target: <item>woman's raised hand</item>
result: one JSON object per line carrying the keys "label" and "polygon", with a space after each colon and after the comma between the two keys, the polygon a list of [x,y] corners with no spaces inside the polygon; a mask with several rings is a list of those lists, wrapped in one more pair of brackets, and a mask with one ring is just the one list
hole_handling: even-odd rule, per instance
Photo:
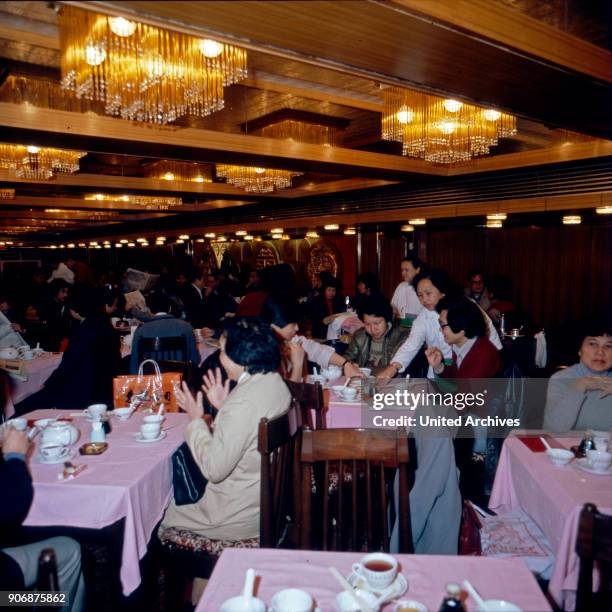
{"label": "woman's raised hand", "polygon": [[429,347],[425,349],[425,355],[428,362],[436,374],[441,373],[444,368],[443,361],[443,355],[439,348],[435,347]]}
{"label": "woman's raised hand", "polygon": [[187,382],[182,382],[181,388],[177,387],[175,389],[175,394],[179,407],[187,413],[190,420],[194,420],[202,418],[203,414],[203,399],[202,392],[199,390],[195,398],[192,393],[191,393],[186,383]]}
{"label": "woman's raised hand", "polygon": [[206,394],[209,401],[212,406],[217,409],[220,409],[229,393],[229,379],[226,379],[225,383],[222,382],[222,377],[220,368],[216,368],[215,370],[209,370],[204,374],[202,388]]}

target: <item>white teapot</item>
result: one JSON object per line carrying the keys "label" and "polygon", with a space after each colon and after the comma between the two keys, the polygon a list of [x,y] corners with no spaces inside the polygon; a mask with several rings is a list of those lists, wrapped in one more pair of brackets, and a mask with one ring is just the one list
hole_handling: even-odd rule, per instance
{"label": "white teapot", "polygon": [[51,423],[42,431],[41,438],[41,444],[49,444],[72,445],[78,440],[80,433],[78,429],[73,425],[67,422],[57,421],[58,422]]}

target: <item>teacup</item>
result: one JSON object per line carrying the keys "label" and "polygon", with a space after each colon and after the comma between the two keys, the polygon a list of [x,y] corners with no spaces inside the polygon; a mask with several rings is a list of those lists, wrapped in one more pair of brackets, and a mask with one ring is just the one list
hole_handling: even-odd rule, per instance
{"label": "teacup", "polygon": [[128,407],[124,407],[122,408],[116,408],[113,410],[113,414],[117,416],[120,420],[127,420],[131,415],[134,410],[133,408]]}
{"label": "teacup", "polygon": [[266,612],[266,607],[264,602],[259,599],[253,597],[247,600],[242,596],[237,596],[225,601],[220,608],[220,612],[243,612],[247,611],[252,612]]}
{"label": "teacup", "polygon": [[610,435],[607,431],[595,430],[590,430],[586,433],[593,439],[594,449],[602,451],[608,451],[608,447],[609,443]]}
{"label": "teacup", "polygon": [[143,422],[146,423],[151,423],[158,424],[161,428],[161,424],[165,418],[165,416],[163,415],[152,414],[143,417]]}
{"label": "teacup", "polygon": [[571,461],[574,457],[574,453],[568,450],[556,448],[546,449],[546,453],[554,464],[560,466],[565,465]]}
{"label": "teacup", "polygon": [[154,439],[159,436],[161,427],[160,423],[145,423],[140,427],[140,431],[142,438],[147,439]]}
{"label": "teacup", "polygon": [[59,444],[48,444],[40,446],[40,453],[45,459],[52,460],[57,459],[62,456],[65,452],[66,446]]}
{"label": "teacup", "polygon": [[[360,612],[361,609],[352,597],[345,591],[343,591],[337,595],[335,599],[335,607],[340,612]],[[377,597],[372,593],[363,589],[357,589],[356,594],[369,605],[370,609],[375,612],[379,610],[377,603]]]}
{"label": "teacup", "polygon": [[402,600],[397,603],[393,609],[393,612],[429,612],[426,606],[420,602],[413,600]]}
{"label": "teacup", "polygon": [[321,368],[321,374],[328,380],[336,380],[342,376],[342,368],[333,365],[326,368]]}
{"label": "teacup", "polygon": [[272,612],[311,612],[313,608],[313,601],[310,595],[305,591],[298,589],[291,588],[280,591],[273,596],[271,602],[271,608]]}
{"label": "teacup", "polygon": [[14,418],[14,419],[7,420],[6,425],[12,427],[17,430],[20,431],[25,431],[27,427],[27,419],[23,418]]}
{"label": "teacup", "polygon": [[486,609],[486,612],[522,612],[521,608],[510,602],[503,600],[496,600],[494,599],[490,600],[486,600],[483,602],[487,608],[477,607],[477,612],[482,612]]}
{"label": "teacup", "polygon": [[101,418],[107,411],[107,404],[93,404],[87,407],[86,411],[89,416],[94,419]]}
{"label": "teacup", "polygon": [[371,553],[363,557],[359,563],[354,563],[352,567],[353,572],[365,580],[372,589],[378,591],[387,587],[392,584],[396,577],[398,569],[398,564],[394,557],[388,554],[382,553]]}
{"label": "teacup", "polygon": [[343,387],[341,391],[340,392],[341,397],[346,400],[354,400],[357,396],[357,389],[352,387]]}
{"label": "teacup", "polygon": [[596,471],[606,471],[612,462],[612,453],[606,451],[594,450],[590,450],[586,452],[587,457],[587,461],[590,467]]}

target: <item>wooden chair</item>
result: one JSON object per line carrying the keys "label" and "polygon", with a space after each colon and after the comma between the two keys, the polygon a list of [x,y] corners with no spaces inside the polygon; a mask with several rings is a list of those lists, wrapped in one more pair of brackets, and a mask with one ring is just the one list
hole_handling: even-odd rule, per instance
{"label": "wooden chair", "polygon": [[187,361],[187,340],[185,336],[177,336],[175,337],[142,337],[138,339],[137,352],[138,350],[138,364],[147,359],[152,359],[159,362],[164,360]]}
{"label": "wooden chair", "polygon": [[[400,431],[353,429],[326,429],[314,431],[305,428],[302,435],[301,459],[302,509],[300,546],[305,549],[320,548],[324,550],[389,550],[391,529],[388,523],[388,506],[395,476],[399,468],[399,550],[404,553],[413,552],[410,522],[408,470],[409,455],[407,434]],[[330,475],[337,472],[337,478],[330,480]]]}
{"label": "wooden chair", "polygon": [[[312,429],[323,429],[323,421],[322,417],[324,405],[323,388],[319,382],[311,383],[295,382],[285,379],[287,385],[293,398],[299,405],[302,411],[302,421],[304,425],[308,425]],[[315,419],[313,423],[311,410],[315,410]]]}
{"label": "wooden chair", "polygon": [[[601,514],[593,504],[588,503],[583,506],[579,519],[578,533],[575,550],[580,560],[579,576],[576,600],[576,612],[584,612],[596,610],[612,610],[612,516]],[[600,579],[598,592],[593,593],[593,571],[595,564],[599,570]]]}
{"label": "wooden chair", "polygon": [[258,435],[258,449],[261,455],[260,547],[275,548],[297,547],[299,542],[300,494],[301,494],[299,457],[302,425],[302,414],[299,405],[294,401],[288,412],[272,419],[264,418],[260,421]]}
{"label": "wooden chair", "polygon": [[189,361],[167,360],[160,360],[158,364],[162,373],[171,372],[179,372],[182,376],[182,380],[185,381],[192,392],[194,391],[194,384],[193,363]]}

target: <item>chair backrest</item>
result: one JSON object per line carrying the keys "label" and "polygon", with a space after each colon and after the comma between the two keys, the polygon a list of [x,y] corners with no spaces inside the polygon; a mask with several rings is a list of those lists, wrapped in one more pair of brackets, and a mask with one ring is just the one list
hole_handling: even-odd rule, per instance
{"label": "chair backrest", "polygon": [[187,383],[188,386],[193,392],[194,388],[194,384],[193,363],[189,361],[169,360],[160,360],[158,364],[162,373],[171,372],[179,372],[182,376],[182,380]]}
{"label": "chair backrest", "polygon": [[293,403],[287,412],[272,419],[262,418],[259,424],[258,437],[258,449],[261,455],[260,539],[260,547],[296,547],[299,540],[299,528],[300,508],[299,497],[301,492],[300,481],[299,456],[302,425],[300,408]]}
{"label": "chair backrest", "polygon": [[408,439],[406,431],[365,429],[326,429],[314,431],[304,428],[302,435],[301,455],[302,509],[300,546],[304,549],[389,551],[392,526],[388,520],[388,506],[394,486],[395,476],[399,476],[399,500],[398,511],[400,552],[408,553],[413,551],[410,523],[408,467],[409,460]]}
{"label": "chair backrest", "polygon": [[146,359],[152,359],[159,362],[164,360],[187,361],[187,340],[185,336],[177,336],[175,337],[141,337],[138,341],[138,362],[140,363]]}
{"label": "chair backrest", "polygon": [[[312,429],[323,429],[323,419],[322,417],[324,405],[323,388],[319,382],[312,383],[296,382],[285,379],[285,381],[295,402],[299,403],[302,413],[302,421]],[[313,422],[312,415],[312,411],[314,411],[315,417]]]}
{"label": "chair backrest", "polygon": [[[580,564],[576,603],[576,612],[583,612],[593,610],[612,610],[612,516],[601,514],[593,504],[588,503],[583,506],[579,519],[578,532],[575,550],[580,560]],[[598,593],[593,593],[593,574],[594,564],[598,568],[600,577]]]}

